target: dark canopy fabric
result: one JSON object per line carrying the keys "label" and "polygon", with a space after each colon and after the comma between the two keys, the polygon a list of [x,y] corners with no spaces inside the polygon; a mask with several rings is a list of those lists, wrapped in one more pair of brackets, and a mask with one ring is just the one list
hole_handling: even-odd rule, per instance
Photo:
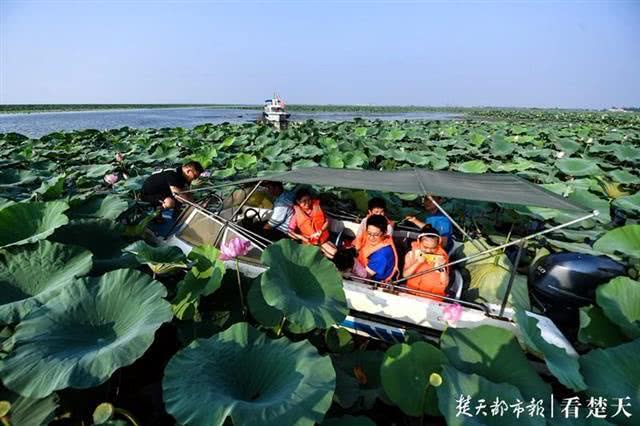
{"label": "dark canopy fabric", "polygon": [[473,174],[456,172],[421,170],[417,169],[409,170],[387,171],[342,169],[335,169],[319,167],[312,167],[237,181],[236,183],[246,183],[264,180],[344,188],[373,190],[377,191],[418,194],[430,194],[444,197],[542,207],[588,213],[588,210],[562,197],[529,182],[517,176],[508,174]]}

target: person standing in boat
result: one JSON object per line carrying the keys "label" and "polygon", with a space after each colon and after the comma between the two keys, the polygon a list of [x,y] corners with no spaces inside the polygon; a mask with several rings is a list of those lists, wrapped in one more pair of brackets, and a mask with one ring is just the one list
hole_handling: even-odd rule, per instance
{"label": "person standing in boat", "polygon": [[[191,161],[174,169],[167,169],[153,174],[146,179],[142,187],[142,200],[151,203],[155,206],[161,206],[162,208],[169,209],[176,207],[177,202],[174,196],[187,189],[190,184],[199,177],[204,170],[201,164],[195,161]],[[181,194],[186,199],[191,199],[190,194]]]}
{"label": "person standing in boat", "polygon": [[398,270],[398,258],[392,237],[388,232],[388,227],[389,223],[385,216],[381,215],[371,215],[366,220],[366,240],[358,252],[357,261],[365,270],[368,278],[378,281],[385,282],[391,280]]}
{"label": "person standing in boat", "polygon": [[386,203],[384,199],[376,197],[369,200],[368,205],[368,212],[366,217],[360,222],[354,243],[356,250],[359,251],[365,244],[367,240],[366,225],[367,219],[373,215],[382,215],[387,219],[388,223],[387,229],[386,231],[388,235],[393,235],[394,223],[386,215]]}
{"label": "person standing in boat", "polygon": [[417,240],[413,242],[411,251],[406,254],[403,273],[404,278],[411,277],[407,281],[407,288],[417,290],[434,294],[434,296],[425,295],[420,293],[414,293],[417,295],[430,298],[438,301],[443,300],[436,295],[444,296],[449,282],[449,273],[447,267],[429,272],[423,273],[422,272],[444,265],[449,262],[447,253],[442,246],[440,240],[441,238],[436,229],[429,225],[427,225],[422,228]]}
{"label": "person standing in boat", "polygon": [[329,221],[321,207],[319,199],[314,199],[308,189],[302,188],[296,193],[294,207],[294,212],[289,224],[289,234],[292,238],[297,239],[306,244],[319,246],[325,255],[331,259],[335,256],[337,249],[334,244],[329,241]]}

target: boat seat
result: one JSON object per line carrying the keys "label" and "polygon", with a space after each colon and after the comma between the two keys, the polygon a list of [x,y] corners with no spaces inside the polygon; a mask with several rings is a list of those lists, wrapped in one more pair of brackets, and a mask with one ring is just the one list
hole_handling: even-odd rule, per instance
{"label": "boat seat", "polygon": [[447,289],[447,294],[451,297],[458,300],[461,298],[464,286],[464,281],[462,275],[460,271],[456,269],[451,269],[448,288]]}

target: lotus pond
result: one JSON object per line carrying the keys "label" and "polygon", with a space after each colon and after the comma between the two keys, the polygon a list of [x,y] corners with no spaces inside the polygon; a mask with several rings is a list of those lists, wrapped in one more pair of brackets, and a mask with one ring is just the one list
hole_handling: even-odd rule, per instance
{"label": "lotus pond", "polygon": [[[3,424],[217,425],[514,424],[637,424],[640,410],[640,284],[637,280],[640,267],[640,116],[632,114],[485,111],[486,118],[454,121],[352,121],[336,123],[305,121],[280,132],[261,125],[204,125],[193,128],[89,130],[50,134],[34,140],[15,133],[0,134],[0,418]],[[178,248],[154,248],[142,240],[143,230],[154,217],[137,199],[144,178],[158,168],[175,165],[188,158],[200,161],[212,174],[202,185],[302,167],[360,168],[386,170],[420,168],[477,173],[515,173],[600,214],[593,219],[562,230],[527,246],[525,265],[548,252],[567,251],[607,255],[627,265],[627,274],[597,288],[596,305],[581,308],[574,344],[580,355],[573,356],[541,339],[538,327],[521,310],[529,308],[525,281],[518,280],[517,319],[524,333],[521,344],[510,331],[485,325],[471,330],[451,325],[434,343],[410,332],[405,342],[392,345],[363,339],[335,326],[345,318],[347,307],[339,273],[316,249],[283,241],[267,249],[262,257],[269,270],[253,280],[226,269],[216,248],[203,244],[185,257]],[[472,234],[490,246],[576,218],[568,213],[548,209],[448,200],[444,206]],[[510,265],[507,254],[499,254],[480,270],[467,268],[482,300],[501,297]],[[418,210],[418,194],[374,194],[385,196],[394,220]],[[323,188],[327,199],[346,201],[363,213],[371,193]],[[565,416],[567,401],[576,396],[582,403],[575,416]],[[492,406],[496,400],[506,402],[507,409]],[[464,396],[471,404],[464,413]]]}

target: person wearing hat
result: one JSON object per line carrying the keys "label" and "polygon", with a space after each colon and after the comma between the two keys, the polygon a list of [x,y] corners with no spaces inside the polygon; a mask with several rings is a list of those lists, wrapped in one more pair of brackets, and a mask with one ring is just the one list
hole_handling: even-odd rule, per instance
{"label": "person wearing hat", "polygon": [[405,278],[410,277],[407,281],[407,287],[410,289],[431,293],[432,296],[419,293],[414,294],[440,301],[442,299],[436,295],[444,296],[449,282],[449,273],[447,267],[424,273],[422,272],[447,264],[449,260],[447,253],[443,248],[441,244],[441,237],[436,229],[429,225],[427,225],[422,228],[417,240],[413,242],[411,251],[406,254],[403,273]]}

